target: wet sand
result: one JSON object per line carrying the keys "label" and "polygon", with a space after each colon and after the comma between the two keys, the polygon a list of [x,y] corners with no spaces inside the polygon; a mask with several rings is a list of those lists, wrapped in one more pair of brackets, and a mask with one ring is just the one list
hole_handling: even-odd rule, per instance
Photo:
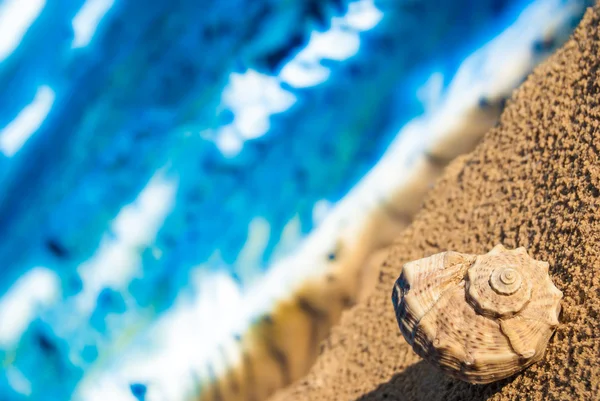
{"label": "wet sand", "polygon": [[[323,344],[318,360],[306,377],[271,399],[279,401],[416,400],[600,400],[600,58],[600,7],[589,10],[570,41],[531,75],[510,100],[498,126],[490,131],[475,151],[452,162],[429,195],[413,223],[394,243],[369,295],[343,315],[341,322]],[[523,372],[505,380],[487,385],[471,385],[447,377],[418,358],[400,335],[391,301],[392,288],[403,263],[447,250],[469,253],[485,253],[499,242],[510,248],[525,246],[533,258],[549,261],[552,280],[564,294],[560,326],[551,340],[543,360]]]}

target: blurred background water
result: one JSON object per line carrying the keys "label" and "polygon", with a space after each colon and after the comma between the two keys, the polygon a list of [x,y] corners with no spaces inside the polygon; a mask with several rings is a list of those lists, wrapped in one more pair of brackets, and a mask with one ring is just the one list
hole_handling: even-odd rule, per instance
{"label": "blurred background water", "polygon": [[[150,358],[167,346],[146,336],[163,318],[176,314],[181,300],[195,305],[199,324],[192,328],[173,324],[181,349],[214,348],[224,332],[212,327],[232,316],[231,336],[243,336],[253,320],[235,315],[247,288],[258,285],[272,267],[288,258],[380,160],[414,118],[435,114],[435,125],[452,124],[463,98],[455,92],[476,94],[479,109],[502,103],[505,97],[487,97],[481,88],[496,84],[512,88],[529,72],[531,60],[539,62],[561,44],[579,20],[589,0],[458,0],[454,2],[430,0],[223,0],[215,1],[159,0],[148,2],[125,0],[0,0],[0,313],[0,400],[65,400],[69,399],[170,400],[190,398],[181,373],[191,369],[181,358]],[[501,56],[498,45],[461,70],[470,55],[505,34]],[[430,126],[414,135],[416,145],[433,141]],[[502,81],[502,75],[485,75],[490,63],[511,82]],[[527,48],[527,62],[509,50]],[[145,360],[130,366],[142,348]],[[444,118],[434,113],[446,105]],[[268,311],[275,301],[259,306]],[[407,172],[394,170],[386,173],[400,175]]]}

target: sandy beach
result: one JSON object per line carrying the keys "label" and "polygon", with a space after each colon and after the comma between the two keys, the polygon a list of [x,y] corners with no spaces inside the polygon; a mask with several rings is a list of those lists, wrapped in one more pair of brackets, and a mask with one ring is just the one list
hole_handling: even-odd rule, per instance
{"label": "sandy beach", "polygon": [[[596,400],[600,399],[600,367],[597,362],[600,354],[600,217],[600,78],[600,8],[590,9],[568,43],[534,71],[509,101],[498,126],[488,132],[480,145],[472,152],[453,161],[430,193],[412,224],[395,242],[368,297],[343,315],[342,320],[322,346],[320,358],[306,377],[271,399],[276,401],[397,400]],[[550,342],[543,360],[513,377],[487,385],[472,385],[451,379],[420,359],[403,339],[397,325],[391,300],[392,287],[404,263],[447,250],[481,254],[500,243],[509,248],[524,246],[532,257],[550,262],[551,279],[564,294],[560,324]]]}

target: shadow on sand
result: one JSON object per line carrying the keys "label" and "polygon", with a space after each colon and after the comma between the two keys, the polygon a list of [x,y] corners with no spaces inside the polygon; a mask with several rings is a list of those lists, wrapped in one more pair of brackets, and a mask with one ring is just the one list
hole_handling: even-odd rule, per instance
{"label": "shadow on sand", "polygon": [[493,383],[485,385],[474,385],[450,378],[424,361],[422,360],[417,363],[408,367],[402,372],[395,375],[387,382],[380,385],[372,391],[359,397],[356,401],[404,400],[419,401],[485,401],[498,392],[506,385],[514,380],[515,376]]}

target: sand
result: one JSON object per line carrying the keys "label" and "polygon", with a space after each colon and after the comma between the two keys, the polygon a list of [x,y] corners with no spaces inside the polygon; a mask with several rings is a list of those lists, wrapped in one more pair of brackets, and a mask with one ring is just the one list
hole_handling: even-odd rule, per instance
{"label": "sand", "polygon": [[[272,399],[286,401],[387,400],[600,400],[600,208],[600,4],[590,9],[569,42],[531,75],[509,101],[498,126],[488,132],[475,151],[452,162],[427,198],[412,224],[396,241],[380,269],[378,279],[369,296],[343,315],[340,323],[324,343],[318,361],[306,377]],[[549,261],[552,280],[564,294],[561,324],[551,340],[543,360],[516,376],[488,385],[472,385],[449,378],[417,357],[403,339],[397,326],[391,301],[391,290],[403,263],[447,250],[484,254],[499,242],[510,248],[525,246],[534,258]]]}

